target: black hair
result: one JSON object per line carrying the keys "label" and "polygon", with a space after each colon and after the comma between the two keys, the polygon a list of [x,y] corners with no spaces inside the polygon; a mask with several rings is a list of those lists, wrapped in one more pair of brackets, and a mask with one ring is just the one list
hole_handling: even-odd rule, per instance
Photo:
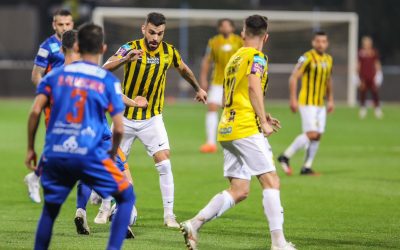
{"label": "black hair", "polygon": [[150,23],[156,26],[160,26],[161,25],[166,24],[166,19],[164,15],[160,13],[154,12],[152,12],[148,14],[146,19],[146,23]]}
{"label": "black hair", "polygon": [[56,10],[53,15],[53,19],[54,18],[57,16],[72,16],[72,14],[69,10],[65,9],[58,9],[60,10]]}
{"label": "black hair", "polygon": [[217,25],[218,27],[222,27],[220,26],[225,22],[229,22],[232,27],[235,27],[233,20],[228,18],[222,18],[218,20]]}
{"label": "black hair", "polygon": [[92,23],[87,23],[82,25],[81,25],[78,30],[78,40],[79,52],[83,54],[100,54],[103,50],[103,46],[104,36],[103,29],[99,26]]}
{"label": "black hair", "polygon": [[325,31],[321,30],[317,30],[319,31],[315,31],[313,34],[313,38],[315,38],[317,36],[328,36],[328,35]]}
{"label": "black hair", "polygon": [[77,40],[77,30],[67,30],[69,31],[65,31],[62,35],[62,46],[63,52],[65,52],[72,49],[74,44]]}
{"label": "black hair", "polygon": [[245,21],[245,25],[246,29],[245,28],[246,34],[246,35],[255,36],[260,36],[265,34],[266,32],[267,34],[268,24],[268,18],[264,16],[258,15],[253,15],[248,17],[247,17]]}

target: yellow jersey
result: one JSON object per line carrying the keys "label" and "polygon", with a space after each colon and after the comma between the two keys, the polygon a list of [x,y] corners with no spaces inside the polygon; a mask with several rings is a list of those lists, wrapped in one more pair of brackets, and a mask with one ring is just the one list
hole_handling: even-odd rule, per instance
{"label": "yellow jersey", "polygon": [[224,69],[230,58],[237,50],[243,46],[243,41],[241,37],[235,34],[231,34],[226,39],[221,33],[209,39],[206,52],[206,56],[213,61],[214,65],[211,84],[218,85],[222,85],[224,78]]}
{"label": "yellow jersey", "polygon": [[132,99],[139,95],[147,98],[148,102],[148,108],[126,107],[123,115],[129,119],[140,120],[145,120],[162,113],[164,102],[164,95],[166,80],[166,73],[168,68],[172,65],[175,67],[179,67],[182,62],[179,52],[171,45],[163,41],[156,50],[152,51],[147,49],[144,39],[130,41],[119,48],[119,50],[114,54],[119,58],[123,58],[131,49],[139,49],[143,50],[143,56],[135,61],[126,63],[124,67],[124,79],[122,85],[123,93],[128,97]]}
{"label": "yellow jersey", "polygon": [[261,132],[260,122],[252,106],[249,96],[249,88],[248,75],[253,74],[261,78],[261,85],[265,96],[268,82],[268,58],[260,51],[251,47],[242,47],[230,59],[225,69],[225,78],[223,83],[225,104],[218,128],[218,141],[229,141],[244,138]]}
{"label": "yellow jersey", "polygon": [[325,53],[321,54],[317,53],[314,49],[307,51],[304,55],[299,58],[300,68],[302,75],[302,86],[299,95],[299,105],[323,106],[326,94],[327,84],[331,76],[333,64],[333,60],[331,56]]}

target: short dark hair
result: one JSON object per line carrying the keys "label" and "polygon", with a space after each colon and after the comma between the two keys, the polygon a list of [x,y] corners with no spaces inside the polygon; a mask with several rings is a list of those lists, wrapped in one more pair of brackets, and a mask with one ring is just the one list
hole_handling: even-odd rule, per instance
{"label": "short dark hair", "polygon": [[217,25],[219,27],[225,22],[229,22],[232,27],[235,27],[233,20],[228,18],[222,18],[218,20]]}
{"label": "short dark hair", "polygon": [[62,35],[62,46],[63,52],[65,52],[72,49],[74,44],[77,40],[77,30],[67,30],[69,31],[65,31]]}
{"label": "short dark hair", "polygon": [[328,36],[328,35],[325,31],[321,30],[318,30],[313,33],[313,38],[315,38],[317,36]]}
{"label": "short dark hair", "polygon": [[102,52],[103,48],[104,36],[103,29],[99,26],[92,23],[87,23],[82,25],[81,25],[78,30],[78,44],[80,53],[85,54],[99,54]]}
{"label": "short dark hair", "polygon": [[57,16],[72,16],[72,14],[69,10],[65,9],[59,9],[55,11],[53,15],[53,19],[54,18]]}
{"label": "short dark hair", "polygon": [[268,24],[268,18],[264,16],[258,15],[254,15],[247,17],[246,20],[245,19],[246,35],[255,36],[260,36],[265,34],[266,32],[267,34]]}
{"label": "short dark hair", "polygon": [[146,19],[146,23],[150,23],[156,26],[160,26],[161,25],[166,24],[166,19],[164,15],[160,13],[154,12],[152,12],[148,14]]}

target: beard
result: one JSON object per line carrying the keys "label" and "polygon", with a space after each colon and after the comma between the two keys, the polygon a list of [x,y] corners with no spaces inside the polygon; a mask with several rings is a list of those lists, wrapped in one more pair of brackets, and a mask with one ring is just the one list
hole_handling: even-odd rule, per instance
{"label": "beard", "polygon": [[159,45],[159,43],[155,41],[153,41],[149,42],[145,37],[144,41],[145,40],[146,45],[149,50],[153,51],[157,49]]}

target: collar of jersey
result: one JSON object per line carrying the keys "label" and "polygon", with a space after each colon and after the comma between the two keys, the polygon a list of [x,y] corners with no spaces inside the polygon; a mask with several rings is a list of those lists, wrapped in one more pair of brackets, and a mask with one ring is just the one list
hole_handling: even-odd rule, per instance
{"label": "collar of jersey", "polygon": [[161,40],[161,42],[156,50],[152,51],[148,49],[145,43],[144,38],[140,39],[140,45],[143,51],[152,56],[153,56],[157,53],[159,52],[162,42]]}

